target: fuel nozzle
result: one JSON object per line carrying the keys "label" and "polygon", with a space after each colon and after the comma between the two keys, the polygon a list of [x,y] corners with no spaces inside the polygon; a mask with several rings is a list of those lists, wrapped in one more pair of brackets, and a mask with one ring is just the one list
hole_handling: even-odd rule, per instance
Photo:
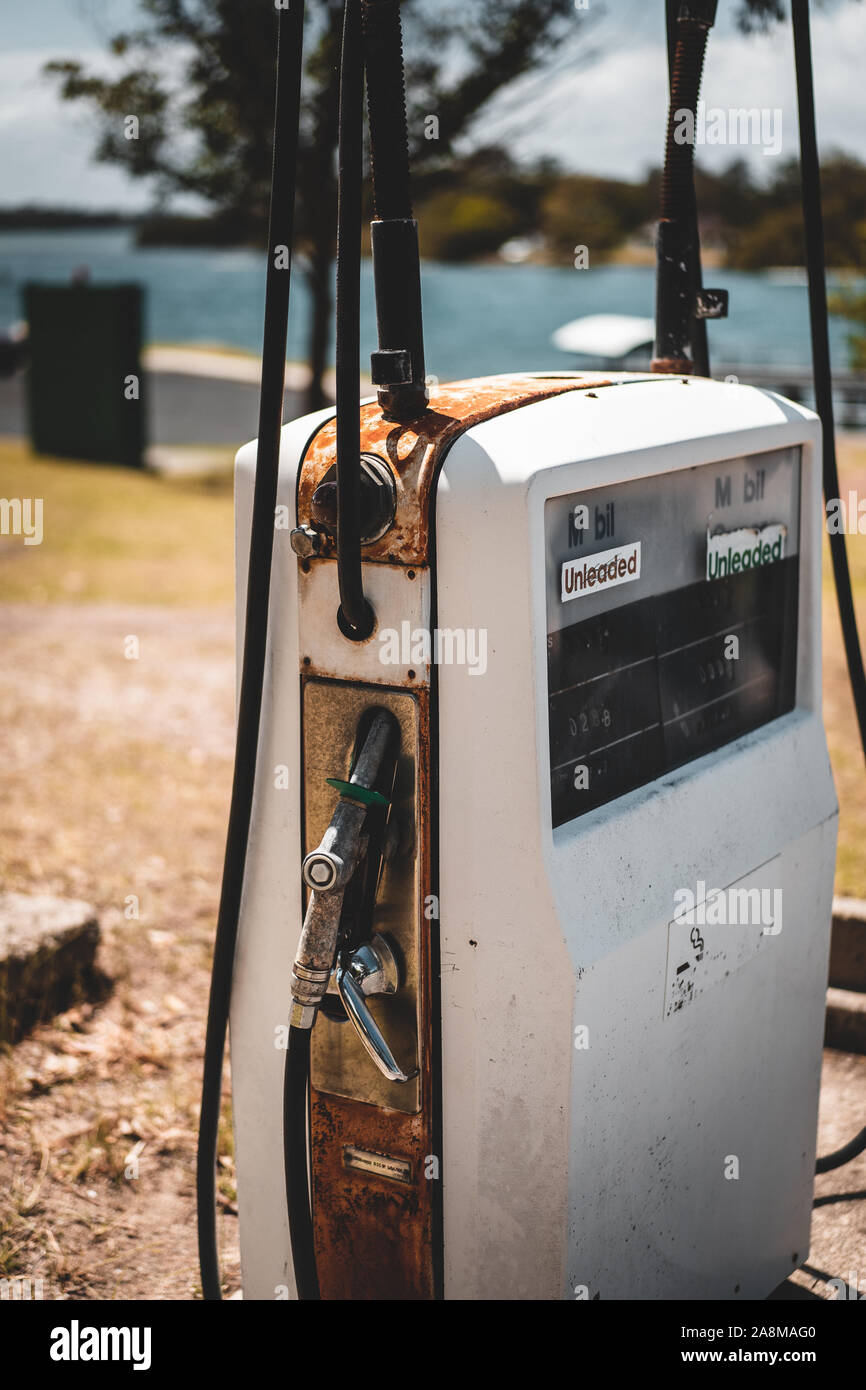
{"label": "fuel nozzle", "polygon": [[311,1029],[324,997],[336,959],[346,890],[367,851],[366,821],[371,808],[387,808],[388,798],[376,786],[400,732],[395,717],[384,709],[374,710],[348,780],[327,779],[340,795],[330,823],[318,847],[305,856],[301,872],[305,883],[311,891],[291,978],[292,1004],[290,1022],[293,1028]]}

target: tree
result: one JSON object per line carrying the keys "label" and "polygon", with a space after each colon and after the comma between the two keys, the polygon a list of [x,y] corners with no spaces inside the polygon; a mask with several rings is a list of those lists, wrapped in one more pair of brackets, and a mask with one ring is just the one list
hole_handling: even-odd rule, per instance
{"label": "tree", "polygon": [[853,370],[866,371],[866,294],[848,289],[833,293],[829,299],[829,309],[831,314],[840,317],[854,325],[853,330],[846,335],[849,352],[849,365]]}
{"label": "tree", "polygon": [[[215,230],[223,240],[263,241],[267,217],[274,80],[274,0],[139,0],[143,22],[137,30],[117,35],[108,46],[119,70],[110,76],[87,71],[79,61],[58,60],[47,65],[65,99],[87,103],[99,119],[97,159],[122,165],[131,176],[151,180],[161,210],[177,195],[195,196],[208,206]],[[580,25],[571,0],[465,0],[450,5],[441,0],[403,0],[409,82],[410,141],[417,169],[443,170],[454,159],[454,148],[488,100],[542,61],[554,49],[575,42]],[[336,218],[337,83],[343,0],[313,0],[309,7],[296,221],[297,247],[310,282],[312,305],[308,352],[312,374],[309,408],[324,404],[323,379],[332,306],[331,276]]]}
{"label": "tree", "polygon": [[[549,248],[553,255],[568,263],[574,256],[576,242],[588,246],[593,256],[603,259],[651,218],[644,186],[604,178],[578,175],[564,175],[554,181],[542,204],[541,216]],[[576,208],[580,210],[579,218],[575,216]]]}
{"label": "tree", "polygon": [[[734,225],[729,250],[729,264],[740,269],[758,269],[773,265],[802,265],[805,253],[798,160],[791,160],[779,165],[773,180],[766,188],[757,190],[757,201],[752,204],[750,217]],[[826,264],[836,268],[866,269],[866,167],[852,156],[836,153],[825,158],[821,165],[822,199]]]}
{"label": "tree", "polygon": [[771,23],[780,21],[785,17],[786,7],[781,0],[741,0],[737,17],[740,27],[746,32],[750,32],[768,27]]}

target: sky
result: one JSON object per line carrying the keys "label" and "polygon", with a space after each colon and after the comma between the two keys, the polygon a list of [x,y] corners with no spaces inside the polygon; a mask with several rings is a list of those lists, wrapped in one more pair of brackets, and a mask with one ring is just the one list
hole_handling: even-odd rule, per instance
{"label": "sky", "polygon": [[[479,140],[504,142],[516,157],[554,156],[568,169],[633,179],[661,160],[666,104],[662,0],[588,0],[588,9],[575,17],[587,36],[577,44],[575,65],[542,81],[531,80],[516,103],[495,104],[476,129]],[[74,57],[89,65],[104,63],[106,37],[136,22],[137,0],[0,0],[0,205],[31,203],[138,211],[152,202],[146,185],[129,180],[120,169],[93,161],[94,125],[84,108],[62,103],[40,69],[48,59]],[[768,121],[778,121],[778,155],[766,155],[760,145],[731,148],[723,144],[698,148],[698,160],[711,169],[723,167],[735,156],[747,158],[759,176],[771,173],[774,159],[797,153],[797,131],[792,45],[788,25],[777,26],[768,36],[741,36],[733,26],[734,0],[721,0],[719,20],[711,35],[703,91],[707,113],[737,107],[768,108]],[[866,160],[866,0],[833,0],[812,16],[820,143],[823,150],[840,149]]]}

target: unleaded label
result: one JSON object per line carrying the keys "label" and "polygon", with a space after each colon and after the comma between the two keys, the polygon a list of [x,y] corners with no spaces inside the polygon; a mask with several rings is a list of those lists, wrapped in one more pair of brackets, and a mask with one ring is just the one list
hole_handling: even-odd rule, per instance
{"label": "unleaded label", "polygon": [[741,528],[731,531],[707,535],[707,580],[724,578],[782,560],[785,556],[786,525],[779,523],[767,525],[761,528]]}
{"label": "unleaded label", "polygon": [[641,541],[635,541],[630,544],[600,552],[587,557],[567,560],[562,566],[561,577],[561,598],[563,602],[639,579],[641,571]]}

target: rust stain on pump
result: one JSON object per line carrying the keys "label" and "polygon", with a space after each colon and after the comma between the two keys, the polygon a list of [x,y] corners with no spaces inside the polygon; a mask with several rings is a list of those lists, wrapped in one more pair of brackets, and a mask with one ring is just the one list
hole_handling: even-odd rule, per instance
{"label": "rust stain on pump", "polygon": [[[363,547],[364,561],[417,566],[428,564],[430,495],[440,461],[455,437],[481,421],[562,393],[609,385],[607,377],[580,373],[553,373],[549,374],[507,374],[442,385],[432,390],[428,409],[410,424],[386,420],[377,402],[361,406],[361,452],[375,454],[391,465],[396,489],[396,513],[393,525],[377,540]],[[311,508],[313,492],[336,462],[336,419],[326,422],[310,442],[298,478],[298,526],[312,526]],[[326,557],[334,547],[334,537],[326,538],[319,554]]]}

